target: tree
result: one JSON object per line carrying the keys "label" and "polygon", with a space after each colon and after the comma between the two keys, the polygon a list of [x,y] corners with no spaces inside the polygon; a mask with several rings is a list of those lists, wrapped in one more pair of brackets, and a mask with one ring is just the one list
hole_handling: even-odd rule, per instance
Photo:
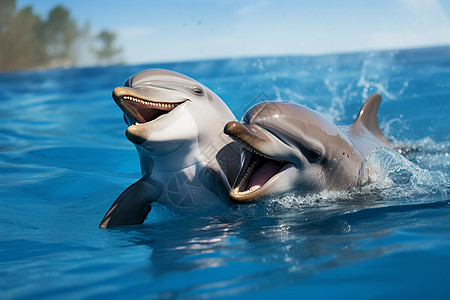
{"label": "tree", "polygon": [[122,49],[115,46],[116,35],[114,33],[104,30],[97,36],[97,38],[100,44],[100,48],[95,51],[97,58],[100,62],[104,62],[108,63],[115,62],[122,51]]}
{"label": "tree", "polygon": [[77,39],[81,38],[82,32],[77,26],[74,20],[71,18],[68,10],[61,6],[57,6],[50,11],[47,21],[44,24],[44,32],[47,54],[51,59],[50,63],[54,65],[74,65],[77,61],[75,52],[73,54],[73,48]]}
{"label": "tree", "polygon": [[34,14],[31,7],[27,7],[15,13],[15,0],[1,0],[0,3],[0,66],[0,70],[26,69],[47,63],[47,57],[44,45],[42,42],[42,23],[39,17]]}
{"label": "tree", "polygon": [[[77,64],[79,57],[86,53],[79,49],[89,49],[90,56],[95,55],[98,61],[105,63],[116,62],[122,50],[114,45],[116,37],[114,33],[104,30],[94,39],[90,33],[88,26],[80,27],[72,18],[69,11],[61,6],[54,7],[50,12],[46,20],[42,20],[39,15],[34,14],[31,5],[17,11],[16,0],[0,0],[0,71],[6,71],[42,67],[72,66]],[[92,47],[97,41],[101,45],[97,50]]]}
{"label": "tree", "polygon": [[2,33],[6,31],[9,23],[15,12],[16,8],[16,1],[14,0],[1,0],[0,3],[0,33]]}

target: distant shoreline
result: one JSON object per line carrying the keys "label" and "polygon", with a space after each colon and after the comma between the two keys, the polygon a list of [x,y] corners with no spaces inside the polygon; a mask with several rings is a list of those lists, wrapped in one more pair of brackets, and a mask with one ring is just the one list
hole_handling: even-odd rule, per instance
{"label": "distant shoreline", "polygon": [[269,55],[260,55],[262,56],[255,55],[231,57],[223,57],[200,59],[174,60],[172,61],[158,61],[138,63],[131,63],[123,62],[115,64],[97,64],[85,65],[63,66],[47,67],[43,66],[20,70],[0,72],[0,75],[16,73],[37,72],[56,70],[78,69],[127,66],[148,66],[167,65],[185,63],[189,64],[192,63],[200,63],[204,62],[206,63],[226,61],[233,61],[257,59],[303,58],[316,58],[338,56],[365,55],[372,53],[377,54],[400,53],[429,52],[439,52],[448,51],[450,56],[450,45],[437,45],[435,46],[429,46],[408,48],[390,49],[355,51],[317,54],[291,54]]}

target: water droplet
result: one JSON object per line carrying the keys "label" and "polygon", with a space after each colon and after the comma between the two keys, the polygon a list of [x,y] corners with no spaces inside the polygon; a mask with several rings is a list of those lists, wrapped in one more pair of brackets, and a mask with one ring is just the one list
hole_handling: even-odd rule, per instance
{"label": "water droplet", "polygon": [[389,174],[388,176],[394,183],[399,184],[405,184],[409,183],[412,175],[412,173],[408,170],[401,168],[399,168],[390,173]]}

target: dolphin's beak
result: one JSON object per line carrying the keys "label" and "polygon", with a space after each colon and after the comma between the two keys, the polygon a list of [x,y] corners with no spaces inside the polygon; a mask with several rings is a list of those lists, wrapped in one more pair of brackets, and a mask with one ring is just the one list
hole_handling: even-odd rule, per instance
{"label": "dolphin's beak", "polygon": [[252,148],[258,148],[258,144],[261,144],[269,141],[268,137],[259,126],[252,125],[248,124],[243,124],[235,121],[231,121],[226,124],[224,128],[224,133],[228,135],[235,140],[245,148],[248,148],[245,146],[249,146]]}

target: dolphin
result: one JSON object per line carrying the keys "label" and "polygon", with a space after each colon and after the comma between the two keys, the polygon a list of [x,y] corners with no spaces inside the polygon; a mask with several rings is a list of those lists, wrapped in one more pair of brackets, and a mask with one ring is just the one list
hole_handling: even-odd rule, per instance
{"label": "dolphin", "polygon": [[369,152],[380,146],[392,148],[391,144],[381,131],[378,123],[377,114],[381,99],[380,94],[372,94],[364,104],[355,122],[351,125],[338,127],[319,113],[304,106],[286,102],[263,102],[254,106],[246,112],[241,123],[232,120],[224,127],[224,132],[236,141],[243,149],[243,160],[239,174],[230,192],[231,201],[235,203],[252,203],[290,191],[309,192],[315,192],[323,190],[346,190],[365,183],[369,180],[365,174],[362,166],[362,162]]}
{"label": "dolphin", "polygon": [[128,126],[126,136],[136,147],[140,161],[142,178],[125,190],[112,205],[101,222],[100,228],[143,223],[151,209],[151,203],[158,202],[179,213],[198,208],[221,206],[230,204],[228,193],[239,171],[241,150],[232,139],[223,133],[223,128],[227,122],[236,120],[231,111],[217,95],[200,83],[184,75],[172,71],[160,69],[149,69],[141,72],[129,78],[123,86],[115,88],[112,95],[114,100],[123,112],[125,121]]}

